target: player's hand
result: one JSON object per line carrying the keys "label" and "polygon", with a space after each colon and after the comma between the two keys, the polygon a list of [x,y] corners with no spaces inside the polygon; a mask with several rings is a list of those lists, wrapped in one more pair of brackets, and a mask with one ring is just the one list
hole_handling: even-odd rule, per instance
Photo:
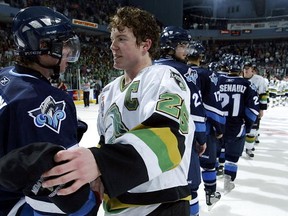
{"label": "player's hand", "polygon": [[[60,162],[64,162],[64,163],[56,166],[43,174],[42,177],[50,177],[54,176],[53,179],[50,179],[43,182],[42,187],[46,188],[68,183],[68,182],[75,181],[72,185],[66,188],[65,187],[57,192],[57,195],[67,195],[75,192],[83,185],[91,182],[101,175],[98,167],[94,157],[92,153],[89,149],[82,147],[78,147],[80,148],[76,148],[65,150],[60,151],[54,156],[54,160],[59,163]],[[55,176],[60,176],[56,178]]]}
{"label": "player's hand", "polygon": [[259,110],[259,115],[258,116],[261,120],[262,116],[263,118],[264,112],[263,110]]}
{"label": "player's hand", "polygon": [[98,178],[90,183],[90,186],[91,190],[92,190],[98,193],[101,200],[103,200],[104,194],[104,186],[102,182],[100,177],[98,177]]}
{"label": "player's hand", "polygon": [[203,156],[202,155],[205,151],[207,147],[207,144],[206,143],[202,145],[200,145],[197,141],[196,143],[196,150],[199,156]]}

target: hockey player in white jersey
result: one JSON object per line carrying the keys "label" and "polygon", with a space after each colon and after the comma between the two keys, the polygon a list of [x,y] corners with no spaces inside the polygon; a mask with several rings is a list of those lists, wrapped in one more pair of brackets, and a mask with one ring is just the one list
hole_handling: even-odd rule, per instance
{"label": "hockey player in white jersey", "polygon": [[85,148],[61,151],[55,157],[57,161],[68,160],[66,164],[57,166],[44,174],[47,176],[64,175],[55,179],[46,181],[45,186],[50,187],[57,183],[75,180],[75,184],[68,188],[58,191],[62,195],[66,195],[88,182],[93,182],[94,189],[99,191],[104,185],[104,205],[105,215],[130,216],[140,215],[153,216],[189,216],[189,199],[191,199],[190,190],[187,182],[187,178],[194,132],[194,123],[189,119],[190,107],[190,92],[181,74],[175,69],[169,66],[159,65],[152,65],[152,61],[157,55],[160,30],[154,17],[146,11],[131,7],[118,8],[116,15],[111,18],[109,27],[111,31],[111,47],[114,63],[114,67],[125,71],[124,75],[118,78],[103,88],[99,103],[98,129],[101,138],[99,147]]}
{"label": "hockey player in white jersey", "polygon": [[253,150],[255,149],[254,147],[259,128],[261,118],[263,117],[264,111],[265,110],[267,110],[267,86],[265,80],[262,76],[259,75],[254,73],[253,64],[249,61],[248,61],[244,63],[243,72],[243,76],[244,78],[249,80],[256,88],[259,99],[259,115],[256,121],[253,125],[251,130],[250,133],[246,134],[245,144],[246,148],[246,154],[251,158],[255,157],[254,156]]}

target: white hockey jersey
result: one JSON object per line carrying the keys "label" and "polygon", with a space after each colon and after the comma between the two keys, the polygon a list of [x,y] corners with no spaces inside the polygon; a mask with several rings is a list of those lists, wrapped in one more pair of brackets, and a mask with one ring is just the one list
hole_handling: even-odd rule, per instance
{"label": "white hockey jersey", "polygon": [[147,215],[162,203],[191,199],[190,191],[187,185],[187,178],[190,160],[191,150],[194,133],[194,124],[189,115],[190,111],[190,92],[181,75],[173,67],[161,65],[153,65],[142,70],[129,85],[124,86],[124,77],[119,77],[105,87],[100,96],[100,106],[98,120],[98,130],[104,141],[99,149],[92,150],[102,175],[102,181],[105,187],[104,208],[107,215],[119,215],[124,216]]}
{"label": "white hockey jersey", "polygon": [[262,76],[255,74],[248,80],[256,87],[257,94],[258,92],[259,100],[260,110],[267,110],[267,101],[268,97],[267,93],[268,87],[265,80]]}

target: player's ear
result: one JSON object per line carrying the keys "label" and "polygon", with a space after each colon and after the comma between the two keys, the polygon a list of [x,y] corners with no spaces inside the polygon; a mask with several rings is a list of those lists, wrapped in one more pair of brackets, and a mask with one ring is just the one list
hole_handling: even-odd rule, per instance
{"label": "player's ear", "polygon": [[142,45],[144,50],[147,51],[149,50],[152,44],[152,43],[151,39],[146,39],[146,41],[144,41],[140,44]]}

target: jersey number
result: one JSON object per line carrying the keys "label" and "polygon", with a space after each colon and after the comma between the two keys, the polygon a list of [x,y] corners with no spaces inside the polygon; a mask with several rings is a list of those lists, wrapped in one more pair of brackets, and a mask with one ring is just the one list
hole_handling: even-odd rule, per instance
{"label": "jersey number", "polygon": [[192,95],[192,100],[193,98],[195,108],[199,106],[200,104],[201,106],[201,99],[199,94],[195,93]]}
{"label": "jersey number", "polygon": [[[233,94],[231,98],[233,101],[233,103],[232,108],[233,106],[232,116],[238,116],[240,107],[240,101],[241,95],[239,94]],[[230,103],[230,99],[229,95],[225,93],[221,93],[220,96],[220,97],[222,101],[221,105],[222,105],[223,108]]]}
{"label": "jersey number", "polygon": [[169,93],[165,93],[161,95],[160,96],[160,101],[158,101],[156,110],[157,109],[159,111],[174,117],[180,120],[180,131],[185,134],[189,133],[188,132],[189,114],[185,105],[185,104],[180,96],[175,94]]}

